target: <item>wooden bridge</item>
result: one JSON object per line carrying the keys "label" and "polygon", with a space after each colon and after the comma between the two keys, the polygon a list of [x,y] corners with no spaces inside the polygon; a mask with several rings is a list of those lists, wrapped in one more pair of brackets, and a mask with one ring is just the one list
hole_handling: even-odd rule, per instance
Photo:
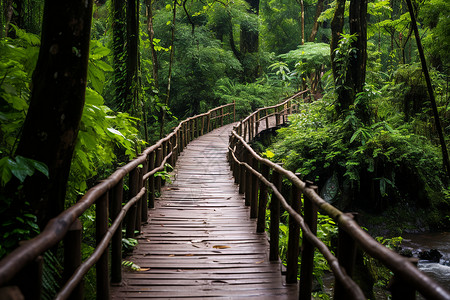
{"label": "wooden bridge", "polygon": [[[375,241],[355,223],[351,215],[343,213],[321,199],[312,183],[303,182],[294,174],[255,153],[248,144],[261,130],[285,122],[287,114],[295,112],[295,99],[302,96],[302,92],[275,106],[260,109],[238,123],[234,123],[234,104],[229,104],[183,121],[172,133],[144,151],[142,155],[116,171],[108,178],[89,190],[79,202],[51,221],[40,235],[19,247],[0,262],[0,299],[38,299],[42,291],[43,252],[60,244],[64,249],[63,282],[55,299],[83,299],[83,278],[95,264],[97,299],[158,298],[206,298],[311,299],[313,262],[315,249],[321,252],[328,262],[335,277],[334,299],[366,299],[361,289],[351,278],[357,247],[390,268],[394,275],[390,288],[393,299],[414,299],[417,291],[428,299],[450,299],[450,293],[422,273],[407,259],[391,251]],[[81,261],[81,224],[78,218],[95,203],[97,247],[88,259]],[[318,210],[332,217],[339,227],[339,244],[336,256],[315,236]],[[279,260],[279,228],[280,206],[289,213],[289,234],[286,269],[283,273]],[[122,270],[122,227],[126,233],[126,238],[137,238],[139,243],[130,256],[125,258],[135,264],[134,270]],[[175,167],[172,184],[164,184],[157,172],[163,171],[167,163]],[[291,182],[292,189],[288,196],[281,192],[282,180]],[[300,281],[297,282],[298,258],[301,253]],[[128,191],[124,191],[124,180],[128,180]],[[266,207],[270,209],[270,217],[266,215]],[[267,207],[269,194],[272,199]],[[300,231],[303,238],[300,246]],[[269,228],[266,235],[266,222]]]}
{"label": "wooden bridge", "polygon": [[144,270],[124,273],[123,284],[112,289],[112,298],[147,298],[238,297],[260,297],[288,299],[288,295],[295,295],[296,286],[284,286],[279,263],[270,263],[268,255],[268,243],[265,234],[256,234],[256,222],[250,219],[249,208],[234,182],[226,157],[228,150],[228,139],[232,129],[231,125],[227,125],[196,139],[188,145],[179,158],[174,173],[173,183],[166,186],[155,204],[155,209],[149,212],[148,224],[142,226],[142,234],[138,236],[138,245],[131,256],[127,258]]}

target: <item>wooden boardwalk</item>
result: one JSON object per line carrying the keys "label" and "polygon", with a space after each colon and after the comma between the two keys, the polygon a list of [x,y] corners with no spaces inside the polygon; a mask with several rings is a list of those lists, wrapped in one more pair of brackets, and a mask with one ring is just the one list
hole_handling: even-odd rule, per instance
{"label": "wooden boardwalk", "polygon": [[226,160],[228,141],[231,124],[215,130],[191,142],[180,156],[174,174],[173,183],[165,186],[160,197],[155,203],[155,209],[150,210],[147,225],[143,226],[142,233],[138,238],[139,244],[128,259],[139,266],[145,271],[125,271],[122,285],[112,288],[112,299],[151,298],[167,299],[176,298],[204,299],[209,297],[230,299],[241,298],[274,299],[290,299],[295,298],[297,287],[284,285],[280,270],[280,264],[268,262],[268,242],[265,234],[257,234],[255,220],[249,220],[249,208],[245,207],[243,195],[239,194]]}

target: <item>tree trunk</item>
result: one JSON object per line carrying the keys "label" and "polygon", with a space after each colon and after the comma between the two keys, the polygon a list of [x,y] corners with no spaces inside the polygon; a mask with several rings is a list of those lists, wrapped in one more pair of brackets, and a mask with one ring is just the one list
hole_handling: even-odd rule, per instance
{"label": "tree trunk", "polygon": [[158,91],[159,89],[158,74],[158,61],[156,51],[153,43],[154,39],[154,35],[153,16],[153,1],[155,0],[146,0],[147,10],[147,28],[150,41],[151,52],[152,64],[152,74],[154,82],[154,86]]}
{"label": "tree trunk", "polygon": [[324,0],[318,0],[316,8],[316,12],[314,17],[314,21],[312,30],[308,40],[310,42],[314,42],[315,40],[316,35],[318,31],[319,26],[318,19],[323,10],[324,4]]}
{"label": "tree trunk", "polygon": [[11,23],[17,26],[22,29],[25,29],[24,18],[25,20],[25,7],[23,1],[24,0],[14,0],[13,2],[15,5],[15,9],[17,13],[12,15],[11,18]]}
{"label": "tree trunk", "polygon": [[[259,50],[259,30],[254,30],[247,25],[243,24],[241,25],[240,40],[240,49],[241,59],[244,60],[246,56],[253,55],[257,54]],[[258,75],[259,67],[257,64],[255,67],[255,63],[258,64],[258,62],[252,62],[253,63],[243,65],[248,66],[244,70],[244,80],[252,82]],[[259,0],[245,0],[250,6],[250,12],[259,15]]]}
{"label": "tree trunk", "polygon": [[5,13],[5,27],[4,36],[7,37],[8,37],[10,25],[11,20],[13,16],[13,0],[7,0],[5,3],[5,9],[4,7]]}
{"label": "tree trunk", "polygon": [[39,225],[42,229],[48,221],[64,210],[66,186],[84,104],[86,83],[93,0],[68,0],[64,1],[52,0],[45,1],[40,53],[36,67],[33,75],[30,105],[25,122],[16,154],[45,163],[49,170],[49,179],[38,173],[24,181],[23,200],[29,202],[36,211]]}
{"label": "tree trunk", "polygon": [[350,34],[356,34],[357,38],[352,46],[356,49],[356,57],[351,62],[350,69],[355,90],[355,94],[362,91],[365,83],[367,54],[367,10],[368,0],[350,0],[349,16]]}
{"label": "tree trunk", "polygon": [[300,0],[301,14],[301,23],[302,29],[301,27],[302,35],[302,41],[301,45],[303,45],[305,42],[305,6],[303,2],[303,0]]}
{"label": "tree trunk", "polygon": [[172,70],[174,59],[174,45],[175,33],[176,13],[177,1],[175,0],[173,2],[173,14],[171,36],[170,57],[169,63],[168,78],[167,89],[167,93],[164,104],[166,104],[165,105],[164,109],[161,109],[160,120],[160,138],[164,137],[163,136],[163,132],[165,121],[165,108],[167,108],[169,104],[170,95],[171,87],[171,82]]}
{"label": "tree trunk", "polygon": [[335,56],[335,52],[338,47],[341,34],[342,34],[344,25],[345,0],[337,0],[336,3],[335,10],[333,18],[331,22],[331,27],[332,33],[330,47],[331,51],[330,56],[331,54],[331,61],[334,78],[337,78],[337,72],[336,74],[337,69],[335,61],[334,62]]}
{"label": "tree trunk", "polygon": [[138,65],[139,57],[139,30],[138,26],[139,22],[139,5],[138,0],[128,0],[126,13],[127,23],[127,55],[126,88],[127,92],[126,96],[126,100],[123,106],[123,110],[130,112],[133,116],[138,117],[141,112],[138,108],[138,79],[139,63]]}
{"label": "tree trunk", "polygon": [[[330,54],[331,58],[332,70],[335,82],[337,83],[338,78],[341,71],[339,70],[336,62],[335,61],[336,53],[335,53],[339,46],[339,42],[341,35],[343,31],[344,23],[345,0],[337,0],[336,3],[335,10],[333,18],[331,22],[331,29],[332,31],[330,47],[331,52]],[[339,88],[336,83],[336,92],[338,96],[338,104],[336,105],[336,109],[339,114],[348,108],[352,102],[352,100],[349,94],[348,89],[343,88]]]}
{"label": "tree trunk", "polygon": [[[353,95],[353,103],[356,94],[362,92],[365,84],[366,72],[367,50],[367,12],[368,0],[352,0],[350,3],[349,16],[350,34],[356,34],[357,38],[351,46],[356,49],[356,57],[350,59],[349,71],[351,74],[351,85],[353,89],[352,97]],[[370,122],[370,114],[368,106],[368,103],[364,102],[366,98],[363,98],[355,107],[356,112],[361,121],[366,124]]]}
{"label": "tree trunk", "polygon": [[121,107],[123,103],[127,99],[126,80],[126,59],[127,55],[125,47],[126,29],[125,25],[126,21],[125,8],[125,4],[124,0],[112,0],[111,7],[112,5],[112,33],[113,39],[112,43],[114,76],[114,102],[116,106]]}
{"label": "tree trunk", "polygon": [[428,92],[430,97],[437,132],[438,132],[443,158],[443,167],[447,170],[447,174],[450,180],[450,162],[446,145],[445,140],[440,122],[439,116],[430,77],[428,70],[420,37],[415,18],[414,11],[411,0],[406,0],[408,7],[411,19],[411,23],[415,36],[420,58],[423,72],[426,80]]}

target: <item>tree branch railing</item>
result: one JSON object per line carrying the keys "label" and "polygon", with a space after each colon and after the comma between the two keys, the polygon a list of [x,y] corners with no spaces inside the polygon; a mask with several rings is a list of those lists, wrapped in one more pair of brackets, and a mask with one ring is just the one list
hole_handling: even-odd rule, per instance
{"label": "tree branch railing", "polygon": [[[366,299],[362,291],[352,278],[356,250],[357,246],[369,255],[382,263],[393,272],[394,276],[390,284],[390,289],[393,299],[415,299],[416,290],[428,299],[450,299],[450,293],[422,272],[408,259],[394,252],[376,241],[355,222],[352,214],[342,212],[328,203],[319,196],[313,183],[300,180],[298,175],[269,160],[258,155],[247,142],[251,141],[257,134],[261,121],[266,123],[265,129],[269,128],[269,118],[275,118],[276,127],[286,121],[285,116],[296,111],[295,99],[307,92],[303,91],[277,105],[259,109],[241,121],[233,130],[230,136],[228,158],[235,182],[239,184],[239,192],[245,194],[245,202],[250,208],[250,218],[257,218],[257,232],[262,234],[265,230],[266,211],[269,191],[271,191],[269,235],[270,235],[270,261],[279,261],[279,238],[280,204],[289,214],[289,231],[287,257],[286,283],[297,284],[300,230],[303,232],[299,292],[299,299],[311,299],[314,257],[315,248],[323,254],[335,276],[334,299]],[[333,255],[326,245],[316,237],[318,210],[332,218],[338,226],[338,242],[337,257]],[[281,192],[283,178],[292,183],[289,203]],[[302,211],[302,194],[304,201],[304,206]]]}
{"label": "tree branch railing", "polygon": [[[96,265],[96,299],[110,299],[110,283],[120,283],[122,279],[122,228],[126,228],[126,238],[135,237],[135,231],[140,232],[142,222],[146,222],[148,208],[153,208],[155,195],[160,192],[162,182],[160,176],[155,176],[157,172],[164,170],[166,163],[175,166],[178,157],[183,150],[193,139],[209,132],[218,127],[235,121],[235,103],[230,103],[184,120],[169,134],[155,144],[145,149],[142,154],[87,191],[85,195],[75,204],[50,221],[39,235],[24,243],[0,261],[0,294],[9,296],[13,299],[39,299],[42,291],[42,269],[44,252],[62,243],[64,251],[63,280],[62,286],[55,299],[83,299],[83,278],[92,267]],[[82,226],[79,217],[95,204],[96,214],[96,247],[92,255],[82,263],[81,259]],[[124,193],[124,182],[128,178],[128,193]]]}

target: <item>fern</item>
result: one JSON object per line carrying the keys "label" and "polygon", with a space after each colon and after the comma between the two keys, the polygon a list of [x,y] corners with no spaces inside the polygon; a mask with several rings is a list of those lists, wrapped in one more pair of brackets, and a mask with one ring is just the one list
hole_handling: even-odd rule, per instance
{"label": "fern", "polygon": [[60,288],[59,282],[61,281],[61,272],[62,268],[61,264],[56,256],[50,251],[46,251],[44,254],[44,264],[42,276],[42,300],[49,300],[53,299]]}

